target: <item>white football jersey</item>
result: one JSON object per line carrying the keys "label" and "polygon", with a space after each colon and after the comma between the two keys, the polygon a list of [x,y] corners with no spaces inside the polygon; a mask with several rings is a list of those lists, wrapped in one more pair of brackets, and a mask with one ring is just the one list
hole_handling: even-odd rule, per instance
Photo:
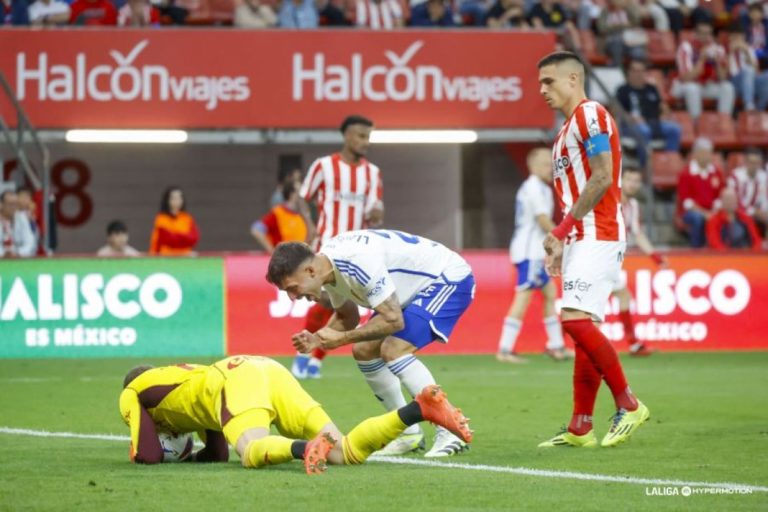
{"label": "white football jersey", "polygon": [[541,179],[534,175],[530,175],[523,183],[516,194],[515,219],[515,229],[510,248],[510,255],[513,263],[519,263],[525,260],[542,260],[546,257],[543,245],[546,233],[538,224],[536,217],[543,214],[552,219],[554,212],[554,202],[552,192],[548,184]]}
{"label": "white football jersey", "polygon": [[323,245],[319,252],[332,260],[336,283],[323,285],[334,307],[340,306],[348,299],[363,307],[374,309],[394,293],[403,308],[410,304],[416,295],[434,282],[457,283],[471,274],[471,267],[459,254],[434,241],[399,231],[385,230],[358,230],[336,236]]}

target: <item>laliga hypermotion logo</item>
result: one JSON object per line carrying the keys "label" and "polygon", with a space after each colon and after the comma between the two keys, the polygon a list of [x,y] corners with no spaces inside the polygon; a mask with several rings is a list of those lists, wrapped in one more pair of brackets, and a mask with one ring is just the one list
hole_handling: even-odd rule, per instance
{"label": "laliga hypermotion logo", "polygon": [[366,100],[376,102],[446,101],[475,103],[478,110],[486,111],[493,102],[515,102],[521,100],[523,95],[520,76],[449,76],[437,65],[415,65],[410,62],[424,45],[424,41],[415,41],[401,55],[389,50],[383,52],[388,62],[384,65],[365,62],[362,53],[353,53],[349,62],[329,63],[325,53],[317,52],[311,60],[300,53],[293,53],[292,82],[292,97],[294,101],[302,101],[305,96],[305,87],[309,86],[310,96],[316,101],[344,102]]}
{"label": "laliga hypermotion logo", "polygon": [[79,101],[118,102],[152,101],[199,102],[205,104],[206,110],[215,110],[221,102],[242,102],[248,99],[251,93],[247,76],[179,76],[172,74],[166,66],[161,64],[136,64],[138,57],[149,45],[149,40],[143,40],[124,55],[116,50],[110,50],[109,55],[115,63],[97,65],[89,61],[85,52],[76,53],[74,62],[50,62],[48,52],[27,56],[26,52],[18,52],[16,62],[16,91],[21,101],[31,96],[39,101],[66,102]]}

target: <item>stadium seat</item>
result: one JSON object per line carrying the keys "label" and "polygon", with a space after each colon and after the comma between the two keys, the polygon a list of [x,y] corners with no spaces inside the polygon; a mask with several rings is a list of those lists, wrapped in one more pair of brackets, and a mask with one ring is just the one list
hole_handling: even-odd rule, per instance
{"label": "stadium seat", "polygon": [[653,67],[658,67],[671,66],[675,64],[676,48],[676,44],[674,36],[671,32],[664,32],[652,30],[647,31],[649,39],[647,51],[648,51],[648,58]]}
{"label": "stadium seat", "polygon": [[768,112],[741,112],[738,118],[737,127],[738,139],[745,145],[751,145],[764,146],[768,144]]}
{"label": "stadium seat", "polygon": [[697,123],[697,136],[703,136],[709,138],[714,144],[716,148],[723,149],[728,149],[741,147],[742,143],[738,140],[734,121],[730,115],[716,112],[703,112]]}
{"label": "stadium seat", "polygon": [[[615,95],[618,88],[626,82],[625,76],[621,69],[613,67],[593,67],[593,74],[589,79],[589,83],[588,87],[590,99],[597,101],[606,106],[610,105],[611,100]],[[595,78],[599,80],[607,89],[607,95],[603,90],[596,82]]]}
{"label": "stadium seat", "polygon": [[671,118],[679,124],[681,128],[681,147],[686,149],[691,147],[695,139],[695,133],[693,121],[689,113],[685,111],[674,111],[669,114],[671,114]]}
{"label": "stadium seat", "polygon": [[579,34],[581,42],[581,50],[585,58],[593,65],[605,65],[607,62],[607,57],[599,53],[594,33],[589,30],[580,30]]}
{"label": "stadium seat", "polygon": [[745,161],[745,154],[742,152],[731,152],[728,156],[726,162],[726,166],[727,174],[730,174],[735,168],[743,166]]}
{"label": "stadium seat", "polygon": [[186,24],[191,25],[208,25],[213,23],[209,0],[175,0],[174,5],[187,10],[189,14],[186,19]]}
{"label": "stadium seat", "polygon": [[233,22],[235,4],[234,0],[209,0],[209,16],[215,23],[230,24]]}
{"label": "stadium seat", "polygon": [[680,153],[675,151],[654,151],[651,156],[652,176],[652,184],[654,188],[661,190],[666,190],[673,189],[677,186],[679,173],[685,167],[686,163]]}

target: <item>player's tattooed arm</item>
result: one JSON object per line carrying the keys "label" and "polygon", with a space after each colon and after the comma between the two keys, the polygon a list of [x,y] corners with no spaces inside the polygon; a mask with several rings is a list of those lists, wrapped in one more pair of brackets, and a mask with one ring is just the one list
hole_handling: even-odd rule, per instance
{"label": "player's tattooed arm", "polygon": [[595,155],[589,158],[589,163],[592,173],[579,197],[571,211],[572,216],[577,220],[580,220],[595,208],[612,184],[613,165],[611,152],[606,151]]}

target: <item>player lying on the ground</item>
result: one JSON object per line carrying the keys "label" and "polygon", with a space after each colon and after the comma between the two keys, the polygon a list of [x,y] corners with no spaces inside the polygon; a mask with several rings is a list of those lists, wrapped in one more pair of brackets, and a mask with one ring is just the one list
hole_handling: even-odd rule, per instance
{"label": "player lying on the ground", "polygon": [[[472,437],[467,418],[447,400],[445,393],[436,385],[428,386],[411,402],[395,411],[365,420],[344,436],[321,407],[300,385],[287,369],[269,358],[256,356],[237,356],[222,360],[210,366],[184,364],[163,367],[137,366],[127,373],[119,402],[121,415],[131,431],[130,459],[134,462],[152,464],[163,462],[163,452],[157,432],[179,434],[197,431],[206,446],[196,453],[193,460],[203,462],[228,461],[227,442],[234,447],[246,468],[257,468],[303,458],[307,474],[323,473],[327,464],[361,464],[374,452],[393,440],[410,425],[426,420],[443,427],[469,443]],[[281,435],[269,434],[273,423]]]}

